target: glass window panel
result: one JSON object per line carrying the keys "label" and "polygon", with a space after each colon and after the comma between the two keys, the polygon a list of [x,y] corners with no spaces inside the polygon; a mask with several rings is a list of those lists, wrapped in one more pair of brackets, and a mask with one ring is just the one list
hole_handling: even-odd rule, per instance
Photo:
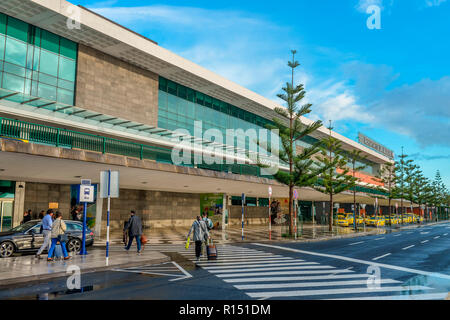
{"label": "glass window panel", "polygon": [[28,39],[28,28],[29,30],[28,24],[12,17],[8,17],[7,30],[7,35],[12,37],[26,42]]}
{"label": "glass window panel", "polygon": [[194,102],[195,97],[195,93],[194,90],[193,90],[189,88],[187,88],[187,98],[186,96],[187,100],[188,100],[192,102]]}
{"label": "glass window panel", "polygon": [[204,95],[202,93],[198,92],[196,92],[196,103],[202,105],[204,104]]}
{"label": "glass window panel", "polygon": [[63,56],[76,60],[77,58],[77,43],[74,42],[69,40],[62,37],[60,39],[60,54]]}
{"label": "glass window panel", "polygon": [[32,69],[37,71],[39,69],[40,53],[41,50],[39,48],[35,48],[34,53],[33,61],[33,65]]}
{"label": "glass window panel", "polygon": [[177,97],[173,95],[169,94],[168,97],[167,102],[168,100],[168,108],[167,108],[169,112],[176,112],[177,108],[176,110]]}
{"label": "glass window panel", "polygon": [[2,34],[6,34],[6,26],[7,16],[5,14],[1,13],[0,14],[0,33]]}
{"label": "glass window panel", "polygon": [[31,95],[31,82],[33,82],[29,79],[25,79],[25,83],[24,94]]}
{"label": "glass window panel", "polygon": [[12,74],[4,73],[3,80],[3,88],[14,91],[23,92],[24,90],[24,78],[13,75]]}
{"label": "glass window panel", "polygon": [[32,69],[33,65],[33,60],[34,46],[30,45],[28,45],[27,48],[27,55],[26,68],[31,69]]}
{"label": "glass window panel", "polygon": [[[3,77],[3,73],[0,69],[0,88],[3,88],[2,83]],[[2,91],[1,89],[0,91]],[[0,94],[1,96],[1,92]]]}
{"label": "glass window panel", "polygon": [[26,43],[21,42],[17,40],[11,38],[7,38],[6,40],[5,61],[9,62],[25,67],[26,63],[27,50],[27,46]]}
{"label": "glass window panel", "polygon": [[41,45],[41,29],[37,27],[35,27],[34,36],[34,42],[33,42],[36,47],[40,47]]}
{"label": "glass window panel", "polygon": [[212,98],[208,96],[205,95],[205,99],[204,102],[206,107],[211,108],[212,108]]}
{"label": "glass window panel", "polygon": [[178,96],[183,99],[186,99],[187,95],[186,88],[182,86],[178,86]]}
{"label": "glass window panel", "polygon": [[38,82],[36,81],[32,81],[31,93],[29,93],[33,96],[38,96]]}
{"label": "glass window panel", "polygon": [[42,48],[54,53],[59,54],[59,38],[61,38],[57,35],[42,29],[41,34],[42,39],[41,40],[41,48]]}
{"label": "glass window panel", "polygon": [[74,91],[74,86],[75,86],[74,82],[64,80],[60,79],[58,79],[58,87],[59,87],[63,88],[67,90]]}
{"label": "glass window panel", "polygon": [[177,87],[176,83],[172,82],[173,81],[168,81],[168,93],[174,95],[178,94],[177,93]]}
{"label": "glass window panel", "polygon": [[25,77],[25,68],[12,64],[4,62],[4,71],[7,72],[11,73],[18,76]]}
{"label": "glass window panel", "polygon": [[0,60],[4,60],[4,56],[5,42],[5,37],[2,35],[0,35]]}
{"label": "glass window panel", "polygon": [[32,70],[26,69],[26,77],[29,79],[33,78],[32,77],[32,72],[33,74]]}
{"label": "glass window panel", "polygon": [[62,57],[60,57],[59,62],[60,63],[59,68],[59,77],[70,81],[75,81],[76,73],[76,63],[74,60],[70,60]]}
{"label": "glass window panel", "polygon": [[40,73],[39,76],[39,82],[47,84],[54,86],[57,86],[57,79],[56,77],[50,76],[46,74]]}
{"label": "glass window panel", "polygon": [[159,90],[166,91],[167,91],[167,83],[166,79],[165,79],[161,77],[159,77]]}
{"label": "glass window panel", "polygon": [[167,110],[167,96],[166,92],[160,91],[158,93],[158,107],[163,110]]}
{"label": "glass window panel", "polygon": [[74,95],[73,91],[63,90],[65,89],[58,88],[57,91],[57,101],[65,104],[72,105],[73,105],[74,101]]}
{"label": "glass window panel", "polygon": [[[58,55],[55,54],[44,50],[41,50],[40,63],[40,72],[42,72],[52,76],[57,77],[58,73]],[[71,79],[66,79],[69,80]]]}
{"label": "glass window panel", "polygon": [[38,96],[43,98],[46,99],[54,101],[56,100],[56,87],[51,86],[43,83],[39,83],[38,92]]}

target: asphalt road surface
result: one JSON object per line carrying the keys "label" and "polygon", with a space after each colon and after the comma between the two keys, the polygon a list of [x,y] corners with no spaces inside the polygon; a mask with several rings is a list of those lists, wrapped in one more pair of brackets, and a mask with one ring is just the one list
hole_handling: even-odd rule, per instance
{"label": "asphalt road surface", "polygon": [[173,261],[157,265],[136,267],[82,275],[81,290],[67,290],[66,279],[60,279],[44,284],[15,287],[0,291],[0,299],[113,299],[208,300],[335,299],[390,299],[443,300],[450,293],[450,222],[379,235],[305,243],[297,242],[271,242],[222,245],[218,246],[219,259],[215,261],[207,261],[204,256],[196,265],[193,247],[186,251],[182,245],[157,245],[146,249],[161,251],[171,256]]}

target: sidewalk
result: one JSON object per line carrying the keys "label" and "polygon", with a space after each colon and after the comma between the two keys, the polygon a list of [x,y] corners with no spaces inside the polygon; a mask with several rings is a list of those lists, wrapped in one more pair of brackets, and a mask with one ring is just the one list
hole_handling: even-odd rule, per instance
{"label": "sidewalk", "polygon": [[38,259],[33,255],[26,255],[9,258],[0,259],[0,288],[14,284],[35,281],[41,281],[47,279],[70,276],[67,272],[67,268],[74,265],[79,267],[81,274],[90,272],[103,271],[125,266],[128,267],[146,264],[155,264],[170,261],[169,257],[161,253],[153,251],[144,251],[139,256],[132,247],[128,253],[123,250],[111,250],[109,260],[108,267],[106,264],[105,253],[104,249],[89,247],[87,256],[74,255],[71,260],[63,261],[46,262],[46,259]]}
{"label": "sidewalk", "polygon": [[[381,234],[419,227],[423,226],[436,224],[434,221],[426,224],[418,224],[406,225],[402,227],[392,227],[392,231],[387,227],[382,227],[378,228],[374,227],[359,227],[358,232],[355,232],[352,227],[343,227],[333,226],[333,232],[328,232],[328,226],[320,225],[305,224],[303,226],[298,226],[298,234],[297,241],[303,241],[307,242],[314,241],[320,241],[343,238],[355,237],[368,235]],[[242,240],[242,230],[240,226],[231,226],[223,230],[219,226],[219,230],[211,230],[212,237],[217,244],[222,244],[236,242],[244,242],[269,241],[269,230],[268,225],[252,225],[250,226],[244,226],[244,240]],[[189,230],[189,227],[176,227],[172,228],[159,228],[143,230],[148,239],[150,244],[184,244],[186,240],[186,236]],[[271,241],[295,241],[295,239],[283,237],[282,234],[287,233],[287,226],[273,225],[272,230]],[[111,244],[115,245],[122,244],[122,231],[115,231],[110,234]],[[103,247],[107,244],[103,237],[95,241],[94,245]],[[436,223],[443,223],[449,221],[442,221]]]}

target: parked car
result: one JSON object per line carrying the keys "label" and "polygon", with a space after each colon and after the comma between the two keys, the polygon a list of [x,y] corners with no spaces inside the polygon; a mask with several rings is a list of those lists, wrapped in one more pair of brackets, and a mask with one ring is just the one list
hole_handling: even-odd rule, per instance
{"label": "parked car", "polygon": [[337,225],[342,226],[347,226],[348,228],[349,224],[349,219],[344,215],[338,215],[338,217],[336,223]]}
{"label": "parked car", "polygon": [[378,227],[381,226],[385,226],[385,221],[384,217],[376,216],[371,216],[368,220],[367,218],[366,224],[369,226],[374,226]]}
{"label": "parked car", "polygon": [[[0,258],[10,257],[15,253],[23,253],[27,252],[30,253],[37,252],[43,243],[44,239],[43,234],[40,233],[41,225],[41,220],[32,220],[16,227],[8,231],[0,233]],[[68,241],[66,244],[68,252],[78,252],[81,250],[82,242],[82,233],[83,227],[82,222],[76,221],[65,221],[67,228],[66,233],[68,236]],[[88,227],[86,230],[86,246],[90,246],[93,245],[94,239],[94,234]]]}

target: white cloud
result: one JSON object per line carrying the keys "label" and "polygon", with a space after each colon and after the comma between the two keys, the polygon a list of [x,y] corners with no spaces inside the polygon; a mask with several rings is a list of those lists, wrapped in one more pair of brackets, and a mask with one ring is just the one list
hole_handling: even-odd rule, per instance
{"label": "white cloud", "polygon": [[383,0],[359,0],[359,1],[355,8],[360,12],[365,13],[366,13],[367,8],[372,5],[375,5],[381,8],[382,11],[384,9],[383,4]]}
{"label": "white cloud", "polygon": [[441,4],[446,2],[448,0],[425,0],[425,4],[427,7],[431,7],[440,6]]}

